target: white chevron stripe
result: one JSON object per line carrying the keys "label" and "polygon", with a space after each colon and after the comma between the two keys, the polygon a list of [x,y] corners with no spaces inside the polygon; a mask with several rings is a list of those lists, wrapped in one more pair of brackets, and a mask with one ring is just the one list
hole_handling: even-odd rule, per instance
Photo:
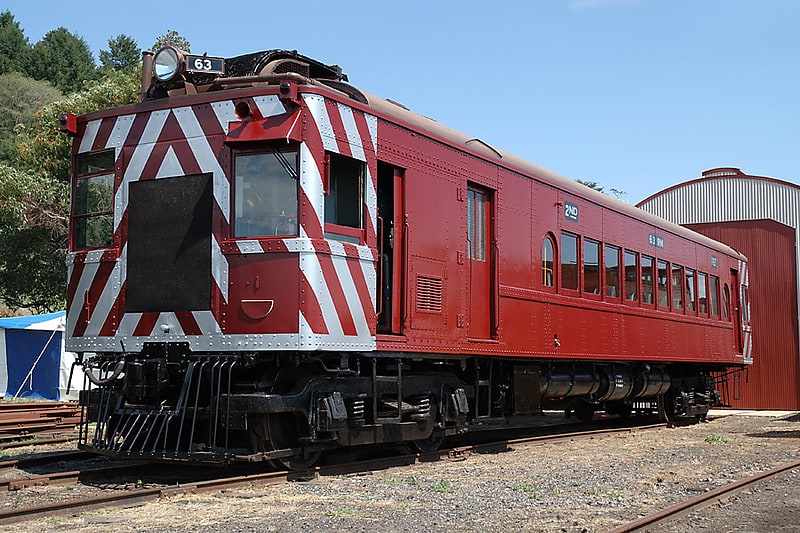
{"label": "white chevron stripe", "polygon": [[276,95],[268,95],[264,96],[258,96],[253,99],[261,114],[264,118],[284,114],[288,111],[284,105]]}
{"label": "white chevron stripe", "polygon": [[191,313],[204,335],[221,333],[221,328],[219,324],[211,311],[195,311]]}
{"label": "white chevron stripe", "polygon": [[337,107],[345,130],[346,137],[350,146],[353,158],[357,159],[361,161],[366,161],[365,153],[360,135],[356,125],[352,108],[341,103],[337,103]]}
{"label": "white chevron stripe", "polygon": [[84,336],[98,336],[109,314],[126,277],[126,269],[122,267],[127,264],[127,243],[123,248],[120,257],[116,262],[107,282],[106,283],[98,300],[95,304],[90,321],[86,328]]}
{"label": "white chevron stripe", "polygon": [[106,148],[110,148],[113,147],[117,149],[117,157],[119,154],[119,149],[121,149],[125,142],[129,134],[135,119],[135,115],[124,115],[117,118],[116,120],[110,136],[106,143]]}
{"label": "white chevron stripe", "polygon": [[185,174],[179,160],[171,145],[167,150],[167,151],[160,167],[156,174],[155,178],[157,179],[171,177],[181,176]]}
{"label": "white chevron stripe", "polygon": [[300,253],[300,267],[306,278],[310,288],[315,294],[320,306],[323,315],[323,319],[330,335],[338,339],[345,340],[342,327],[339,321],[336,309],[332,297],[325,281],[320,263],[316,253]]}
{"label": "white chevron stripe", "polygon": [[[127,338],[132,336],[138,324],[142,317],[142,313],[125,313],[121,321],[117,331],[117,338]],[[133,348],[126,346],[126,349],[133,349]]]}
{"label": "white chevron stripe", "polygon": [[93,145],[102,121],[101,119],[99,119],[88,122],[77,153],[83,153],[91,151]]}
{"label": "white chevron stripe", "polygon": [[313,209],[320,228],[324,228],[323,212],[324,198],[322,179],[319,168],[306,144],[302,143],[300,147],[300,185],[309,201],[309,206]]}
{"label": "white chevron stripe", "polygon": [[263,245],[257,240],[240,240],[236,241],[236,245],[240,253],[245,254],[264,253]]}
{"label": "white chevron stripe", "polygon": [[174,113],[190,147],[202,171],[213,174],[213,191],[215,199],[226,221],[230,219],[230,185],[209,142],[209,138],[205,134],[191,107],[175,108]]}
{"label": "white chevron stripe", "polygon": [[360,298],[347,263],[347,259],[344,250],[343,245],[337,241],[329,240],[328,242],[332,252],[331,259],[338,278],[343,290],[348,307],[359,337],[369,337],[370,334],[368,322],[368,318],[365,314]]}
{"label": "white chevron stripe", "polygon": [[[91,261],[87,257],[73,299],[69,307],[73,311],[70,318],[77,319],[84,306],[84,300],[86,292],[90,289],[95,276],[99,268],[99,260]],[[74,334],[75,323],[68,323],[68,332],[70,336]]]}
{"label": "white chevron stripe", "polygon": [[235,122],[239,120],[235,112],[235,107],[233,101],[221,101],[219,102],[214,102],[210,104],[224,133],[227,134],[229,130],[229,125],[231,122]]}
{"label": "white chevron stripe", "polygon": [[137,181],[141,176],[143,170],[148,161],[157,140],[169,115],[169,111],[155,111],[150,115],[141,140],[134,150],[124,175],[122,183],[115,195],[114,218],[114,229],[117,230],[128,205],[128,184],[133,181]]}
{"label": "white chevron stripe", "polygon": [[335,153],[339,153],[338,146],[335,137],[335,133],[331,124],[323,98],[318,96],[308,95],[303,95],[304,100],[310,111],[319,130],[323,143],[324,149]]}
{"label": "white chevron stripe", "polygon": [[223,254],[215,234],[211,240],[212,270],[212,276],[220,291],[225,302],[228,302],[228,295],[229,277],[228,279],[229,267],[227,257]]}
{"label": "white chevron stripe", "polygon": [[359,263],[370,294],[372,309],[376,309],[376,298],[377,276],[376,267],[372,259],[366,260],[362,259]]}

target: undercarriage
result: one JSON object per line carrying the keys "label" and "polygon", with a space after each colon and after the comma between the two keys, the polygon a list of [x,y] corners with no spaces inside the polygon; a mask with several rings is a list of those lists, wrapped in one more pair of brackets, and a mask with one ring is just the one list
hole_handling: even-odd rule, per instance
{"label": "undercarriage", "polygon": [[381,443],[408,443],[421,452],[436,450],[446,436],[481,429],[518,424],[551,409],[562,409],[586,421],[598,410],[628,417],[634,405],[653,404],[667,422],[683,416],[702,417],[718,399],[707,373],[686,367],[653,366],[645,364],[569,362],[469,357],[448,358],[402,354],[346,353],[325,355],[289,353],[197,356],[175,346],[154,346],[139,354],[96,356],[83,361],[87,382],[80,403],[88,408],[81,427],[80,448],[105,455],[146,460],[227,463],[238,461],[267,461],[281,468],[302,469],[313,465],[326,449]]}

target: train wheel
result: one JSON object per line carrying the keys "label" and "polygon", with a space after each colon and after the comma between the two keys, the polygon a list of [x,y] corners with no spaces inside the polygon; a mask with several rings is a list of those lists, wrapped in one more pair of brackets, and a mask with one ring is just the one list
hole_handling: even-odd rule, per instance
{"label": "train wheel", "polygon": [[671,426],[674,422],[676,417],[675,414],[675,403],[672,394],[666,393],[657,397],[657,408],[660,420]]}
{"label": "train wheel", "polygon": [[[275,468],[291,470],[304,470],[310,468],[316,464],[322,454],[320,449],[312,450],[303,445],[304,437],[311,435],[311,429],[307,419],[298,413],[271,413],[259,417],[261,421],[253,425],[260,450],[264,452],[270,452],[289,449],[302,451],[292,456],[274,459],[269,461]],[[270,369],[261,380],[267,390],[274,394],[286,394],[290,392],[295,384],[308,379],[312,374],[302,368],[293,369],[287,370]]]}
{"label": "train wheel", "polygon": [[[308,423],[297,415],[290,413],[267,414],[267,426],[268,436],[266,440],[270,451],[280,450],[298,447],[302,428]],[[273,463],[276,467],[291,470],[304,470],[313,467],[318,461],[322,454],[321,450],[311,451],[304,447],[301,453],[289,457],[273,459]]]}
{"label": "train wheel", "polygon": [[426,439],[417,440],[410,443],[410,446],[413,451],[424,454],[437,451],[441,446],[444,440],[444,435],[438,435],[434,432],[431,436]]}

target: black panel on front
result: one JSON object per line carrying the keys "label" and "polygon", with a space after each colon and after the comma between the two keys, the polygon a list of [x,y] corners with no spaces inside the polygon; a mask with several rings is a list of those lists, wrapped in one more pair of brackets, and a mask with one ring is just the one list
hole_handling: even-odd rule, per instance
{"label": "black panel on front", "polygon": [[127,280],[125,312],[158,312],[204,310],[210,309],[211,289],[211,220],[213,199],[211,174],[198,175],[134,182],[129,185],[127,264]]}

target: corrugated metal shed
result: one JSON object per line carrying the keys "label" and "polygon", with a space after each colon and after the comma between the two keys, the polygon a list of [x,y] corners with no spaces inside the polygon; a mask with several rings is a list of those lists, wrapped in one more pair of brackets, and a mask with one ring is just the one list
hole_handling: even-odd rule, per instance
{"label": "corrugated metal shed", "polygon": [[735,407],[766,409],[800,409],[800,311],[800,286],[798,282],[800,261],[800,186],[772,178],[746,175],[736,168],[719,168],[704,172],[701,178],[682,183],[655,194],[639,203],[638,207],[727,244],[747,256],[749,260],[754,363],[746,381],[741,382],[741,389],[735,387],[738,398],[728,398]]}

